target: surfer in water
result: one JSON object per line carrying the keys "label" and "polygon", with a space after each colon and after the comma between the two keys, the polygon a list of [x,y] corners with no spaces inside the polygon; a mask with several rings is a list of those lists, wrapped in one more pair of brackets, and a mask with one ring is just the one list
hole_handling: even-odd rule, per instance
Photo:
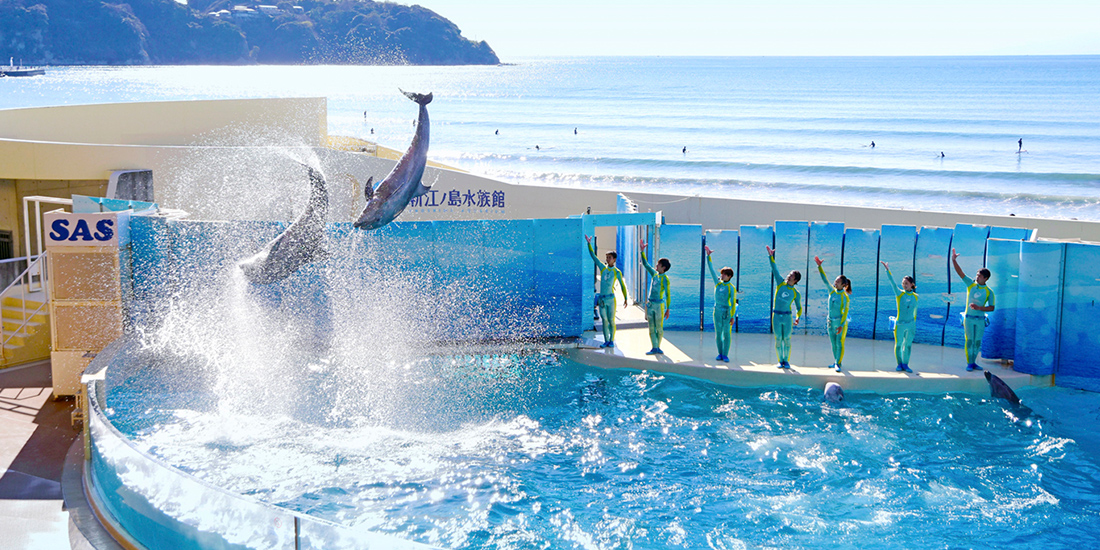
{"label": "surfer in water", "polygon": [[1022,145],[1022,139],[1021,137],[1018,141],[1018,153],[1019,153],[1023,152]]}
{"label": "surfer in water", "polygon": [[872,140],[870,144],[870,148],[875,148],[875,142]]}

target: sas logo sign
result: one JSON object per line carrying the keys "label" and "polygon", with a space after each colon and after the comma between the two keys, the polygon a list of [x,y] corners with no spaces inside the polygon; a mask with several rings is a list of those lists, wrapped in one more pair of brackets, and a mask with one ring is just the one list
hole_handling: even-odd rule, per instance
{"label": "sas logo sign", "polygon": [[94,246],[120,246],[120,236],[124,237],[128,225],[126,212],[89,213],[85,214],[72,214],[60,211],[44,214],[44,221],[48,232],[45,239],[47,248],[53,247]]}

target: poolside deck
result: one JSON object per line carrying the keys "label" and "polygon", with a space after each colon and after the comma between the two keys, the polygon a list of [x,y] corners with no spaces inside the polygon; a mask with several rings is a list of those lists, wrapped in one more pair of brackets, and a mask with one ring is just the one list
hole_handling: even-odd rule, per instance
{"label": "poolside deck", "polygon": [[[631,306],[620,313],[615,349],[598,348],[602,340],[599,324],[596,331],[586,333],[587,344],[567,352],[572,360],[598,368],[646,370],[693,377],[733,386],[791,386],[823,388],[828,381],[837,382],[846,390],[886,393],[902,392],[935,393],[958,392],[989,393],[989,388],[982,371],[967,372],[963,349],[914,343],[910,363],[911,373],[897,372],[892,340],[847,339],[843,372],[837,373],[829,367],[833,362],[830,344],[825,334],[796,334],[792,337],[791,370],[778,370],[772,334],[733,334],[729,363],[715,361],[717,353],[713,332],[685,331],[665,331],[664,356],[648,356],[644,353],[651,348],[647,328],[639,321],[640,309]],[[980,360],[978,364],[1002,378],[1012,389],[1027,386],[1051,386],[1053,377],[1019,373],[998,361]]]}

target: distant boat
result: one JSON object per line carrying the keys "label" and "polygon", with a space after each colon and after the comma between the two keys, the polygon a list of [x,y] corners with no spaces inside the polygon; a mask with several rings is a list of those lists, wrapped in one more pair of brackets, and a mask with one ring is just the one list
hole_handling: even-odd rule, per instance
{"label": "distant boat", "polygon": [[18,66],[14,65],[14,58],[10,58],[8,67],[4,67],[0,66],[0,77],[8,76],[13,77],[25,77],[43,75],[45,74],[45,67],[26,67],[21,64]]}

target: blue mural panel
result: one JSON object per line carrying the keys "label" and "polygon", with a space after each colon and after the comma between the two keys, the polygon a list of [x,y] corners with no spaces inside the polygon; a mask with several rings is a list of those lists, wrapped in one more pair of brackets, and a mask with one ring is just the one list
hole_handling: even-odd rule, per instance
{"label": "blue mural panel", "polygon": [[984,358],[999,359],[1014,359],[1018,300],[1020,257],[1020,241],[989,238],[987,242],[986,265],[991,272],[991,277],[987,284],[994,293],[996,304],[995,310],[987,315],[991,322],[984,332],[981,354]]}
{"label": "blue mural panel", "polygon": [[949,256],[953,231],[947,228],[931,227],[921,227],[917,241],[914,265],[915,277],[919,284],[920,306],[918,312],[915,342],[942,346],[945,324],[948,318],[948,302],[950,298],[948,282]]}
{"label": "blue mural panel", "polygon": [[1009,227],[991,226],[989,233],[988,238],[992,239],[994,238],[1008,240],[1030,240],[1037,231],[1034,229],[1029,229],[1013,227]]}
{"label": "blue mural panel", "polygon": [[[702,227],[698,225],[679,225],[665,224],[660,227],[660,257],[668,257],[672,266],[668,274],[670,282],[671,304],[668,318],[665,322],[665,328],[671,330],[700,330],[702,309],[702,270],[704,269],[702,251]],[[656,266],[656,258],[650,258],[652,264]]]}
{"label": "blue mural panel", "polygon": [[[958,260],[964,272],[969,277],[973,278],[978,269],[985,266],[985,253],[986,241],[989,235],[990,227],[981,225],[956,224],[951,247],[960,254]],[[949,290],[951,294],[948,321],[945,327],[944,345],[952,347],[963,347],[965,342],[962,325],[962,314],[965,313],[966,289],[952,267],[949,273]]]}
{"label": "blue mural panel", "polygon": [[1065,243],[1035,242],[1021,242],[1020,263],[1017,301],[1016,334],[1014,357],[1014,367],[1016,371],[1039,375],[1052,375],[1058,362],[1059,328],[1061,290],[1065,247]]}
{"label": "blue mural panel", "polygon": [[[925,298],[921,280],[914,276],[914,259],[916,243],[916,226],[884,225],[881,229],[879,244],[879,260],[887,262],[900,289],[902,282],[902,278],[908,274],[916,278],[917,293],[920,297],[917,313],[918,317],[922,314]],[[886,299],[878,299],[874,339],[893,340],[893,326],[889,318],[897,315],[897,303],[885,271],[880,265],[880,273],[877,295]]]}
{"label": "blue mural panel", "polygon": [[1064,285],[1060,338],[1055,380],[1057,385],[1100,392],[1100,362],[1096,361],[1100,353],[1100,278],[1096,272],[1100,262],[1100,246],[1070,242],[1066,247],[1065,256]]}
{"label": "blue mural panel", "polygon": [[[812,262],[808,256],[809,234],[809,223],[804,221],[775,221],[775,246],[777,265],[782,276],[786,276],[790,271],[795,270],[800,271],[801,279],[797,286],[801,297],[801,305],[805,315],[805,306],[808,287],[811,278],[807,277],[808,272],[807,265]],[[805,326],[800,322],[795,332],[804,332]]]}
{"label": "blue mural panel", "polygon": [[[825,330],[828,314],[828,301],[833,281],[841,272],[843,268],[842,262],[844,233],[844,223],[814,222],[809,226],[809,242],[807,271],[804,275],[807,281],[805,312],[801,326],[808,331],[821,332]],[[814,256],[821,258],[829,282],[827,286],[821,282]]]}
{"label": "blue mural panel", "polygon": [[[843,274],[852,281],[853,291],[850,304],[850,316],[848,337],[873,339],[876,321],[880,267],[878,263],[878,258],[880,234],[879,230],[849,228],[845,232],[842,256]],[[890,292],[888,297],[891,304],[895,303]]]}
{"label": "blue mural panel", "polygon": [[740,292],[740,303],[738,309],[737,331],[749,333],[771,333],[771,315],[773,296],[773,283],[770,260],[764,246],[774,246],[774,234],[771,226],[753,226],[741,225],[739,230],[740,238],[739,268],[737,274],[737,286]]}
{"label": "blue mural panel", "polygon": [[[738,265],[738,251],[739,243],[738,230],[708,230],[705,235],[705,244],[711,248],[713,252],[711,258],[716,274],[720,275],[720,270],[724,267],[730,267],[734,272],[734,282],[736,287],[736,276]],[[703,277],[704,283],[704,305],[703,309],[704,329],[710,331],[714,330],[713,316],[714,296],[714,283],[708,270]]]}
{"label": "blue mural panel", "polygon": [[582,272],[583,256],[588,256],[584,246],[581,218],[571,219],[537,219],[533,221],[532,237],[535,260],[535,298],[532,303],[546,312],[555,312],[546,322],[548,329],[554,334],[579,334],[583,331],[587,317],[587,326],[591,326],[592,296],[586,290],[590,275]]}

